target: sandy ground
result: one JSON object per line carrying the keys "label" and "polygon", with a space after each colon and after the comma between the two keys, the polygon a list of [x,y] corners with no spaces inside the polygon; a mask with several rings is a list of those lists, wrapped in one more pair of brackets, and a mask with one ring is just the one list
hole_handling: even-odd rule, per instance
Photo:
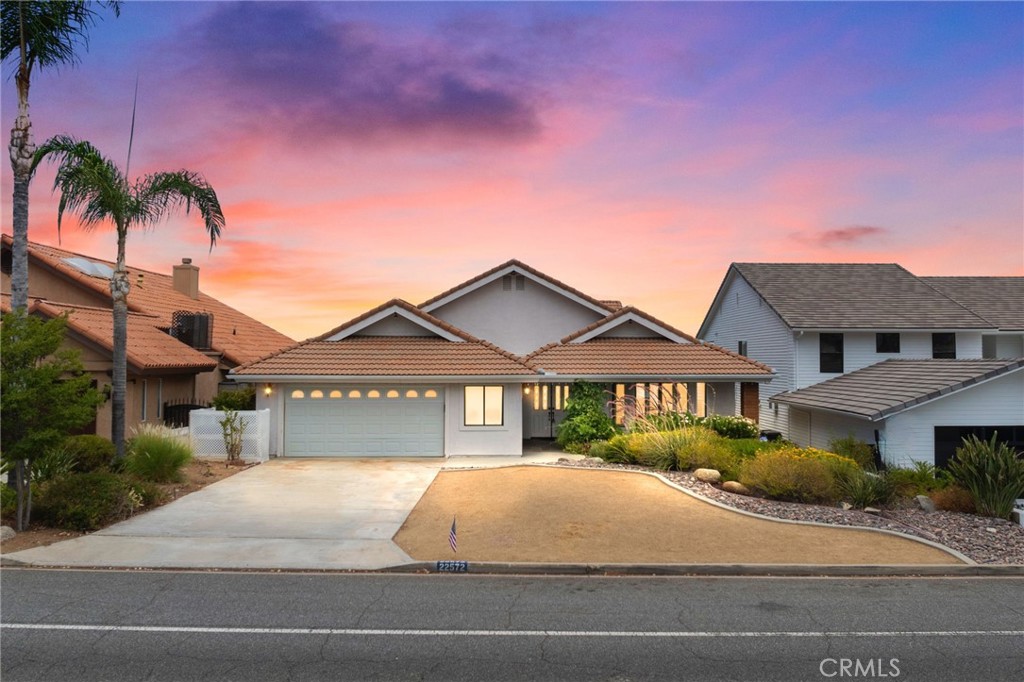
{"label": "sandy ground", "polygon": [[[915,541],[872,531],[799,525],[756,519],[702,502],[648,475],[612,471],[529,467],[440,472],[393,540],[414,559],[429,561],[444,559],[504,562],[759,564],[954,564],[962,562],[943,551]],[[453,554],[447,540],[454,515],[457,520],[458,552]]]}
{"label": "sandy ground", "polygon": [[[222,460],[207,460],[193,459],[182,470],[184,477],[181,483],[163,484],[159,486],[163,491],[165,498],[162,505],[244,470],[246,466],[229,466]],[[61,541],[79,537],[86,533],[49,528],[38,524],[30,524],[28,530],[18,533],[15,537],[0,544],[0,554],[6,554],[36,547],[45,546]],[[13,526],[13,519],[3,519],[4,524]],[[141,513],[149,510],[145,508]]]}

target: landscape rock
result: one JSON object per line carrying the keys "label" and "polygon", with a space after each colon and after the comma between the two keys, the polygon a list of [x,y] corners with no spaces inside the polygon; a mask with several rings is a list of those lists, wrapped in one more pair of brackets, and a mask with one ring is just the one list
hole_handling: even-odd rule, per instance
{"label": "landscape rock", "polygon": [[928,496],[924,495],[918,495],[915,499],[922,510],[930,513],[936,511],[936,507],[934,503]]}
{"label": "landscape rock", "polygon": [[695,478],[701,481],[709,483],[718,483],[721,479],[721,474],[718,470],[703,468],[699,468],[694,470],[693,474]]}
{"label": "landscape rock", "polygon": [[848,511],[852,509],[853,509],[853,505],[847,502],[843,502],[841,503],[841,507],[844,511]]}
{"label": "landscape rock", "polygon": [[0,526],[0,541],[5,541],[11,539],[15,537],[16,533],[12,527],[8,526]]}
{"label": "landscape rock", "polygon": [[878,515],[881,513],[881,510],[877,508],[872,507],[868,506],[870,507],[865,507],[863,510],[864,512],[869,514]]}
{"label": "landscape rock", "polygon": [[750,495],[750,490],[743,484],[736,481],[727,481],[722,484],[722,489],[729,492],[741,495]]}

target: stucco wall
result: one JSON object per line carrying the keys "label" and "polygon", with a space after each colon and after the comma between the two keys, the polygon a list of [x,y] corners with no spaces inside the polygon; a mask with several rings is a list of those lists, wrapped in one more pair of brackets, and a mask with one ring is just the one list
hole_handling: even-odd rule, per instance
{"label": "stucco wall", "polygon": [[[72,282],[34,263],[30,259],[29,274],[29,280],[30,302],[32,297],[43,298],[53,301],[78,305],[108,308],[112,307],[110,297],[88,291],[80,284]],[[3,275],[0,289],[4,293],[10,293],[10,279],[9,275]],[[107,280],[96,280],[101,282],[106,286]]]}
{"label": "stucco wall", "polygon": [[463,425],[463,384],[449,385],[446,392],[445,425],[445,452],[446,456],[471,455],[522,455],[522,399],[523,385],[519,383],[503,385],[504,422],[503,426],[469,427]]}

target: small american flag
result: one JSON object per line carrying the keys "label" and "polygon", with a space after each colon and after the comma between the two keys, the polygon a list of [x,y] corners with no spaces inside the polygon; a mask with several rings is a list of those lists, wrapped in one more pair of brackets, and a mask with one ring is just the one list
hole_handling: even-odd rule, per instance
{"label": "small american flag", "polygon": [[450,529],[449,536],[449,543],[451,548],[453,552],[457,552],[457,539],[456,520],[453,515],[453,521]]}

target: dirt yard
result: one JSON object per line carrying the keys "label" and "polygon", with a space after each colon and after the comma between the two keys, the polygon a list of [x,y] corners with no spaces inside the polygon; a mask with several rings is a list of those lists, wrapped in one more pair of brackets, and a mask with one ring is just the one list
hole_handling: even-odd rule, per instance
{"label": "dirt yard", "polygon": [[[789,524],[754,518],[711,505],[672,488],[651,476],[613,471],[532,467],[507,468],[440,472],[393,540],[416,560],[459,559],[473,561],[514,562],[752,564],[961,564],[952,555],[919,542],[873,531]],[[453,554],[447,540],[453,517],[457,520],[458,552]]]}
{"label": "dirt yard", "polygon": [[[223,461],[194,459],[183,469],[184,479],[181,483],[163,484],[158,486],[164,491],[164,501],[160,504],[165,504],[244,470],[247,466],[228,466]],[[80,532],[49,528],[32,523],[29,529],[18,534],[13,538],[0,543],[0,555],[37,547],[43,546],[85,535]],[[4,519],[3,524],[13,526],[13,519]]]}

